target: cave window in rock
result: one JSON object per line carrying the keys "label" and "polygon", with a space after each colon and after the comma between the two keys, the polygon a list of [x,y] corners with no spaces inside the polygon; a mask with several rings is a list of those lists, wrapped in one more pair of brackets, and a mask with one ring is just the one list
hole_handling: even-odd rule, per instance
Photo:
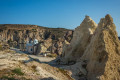
{"label": "cave window in rock", "polygon": [[55,39],[55,35],[52,35],[52,37],[51,37],[54,41]]}
{"label": "cave window in rock", "polygon": [[26,34],[30,33],[29,32],[29,30],[26,30]]}
{"label": "cave window in rock", "polygon": [[32,52],[32,49],[31,50]]}
{"label": "cave window in rock", "polygon": [[17,31],[14,31],[15,34],[17,34]]}
{"label": "cave window in rock", "polygon": [[4,30],[0,29],[0,33],[1,32]]}
{"label": "cave window in rock", "polygon": [[47,37],[48,39],[49,37],[51,33],[52,32],[48,32],[48,31],[44,33],[44,38],[46,41]]}

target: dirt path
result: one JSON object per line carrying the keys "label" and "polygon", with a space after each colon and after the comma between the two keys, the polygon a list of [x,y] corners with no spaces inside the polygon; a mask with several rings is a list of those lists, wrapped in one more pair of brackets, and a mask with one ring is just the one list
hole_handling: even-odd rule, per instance
{"label": "dirt path", "polygon": [[39,55],[35,55],[29,54],[28,53],[24,51],[25,52],[21,51],[20,50],[20,49],[10,47],[12,48],[9,49],[16,51],[14,52],[22,54],[26,54],[31,58],[40,60],[39,61],[39,62],[48,64],[55,67],[59,67],[60,66],[56,65],[55,61],[54,63],[55,58],[49,57],[44,57]]}

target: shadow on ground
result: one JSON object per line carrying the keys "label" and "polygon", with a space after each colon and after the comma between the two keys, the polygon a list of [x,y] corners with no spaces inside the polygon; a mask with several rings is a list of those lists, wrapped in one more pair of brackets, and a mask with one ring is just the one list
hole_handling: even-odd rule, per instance
{"label": "shadow on ground", "polygon": [[55,78],[50,77],[41,79],[39,80],[56,80],[54,79]]}

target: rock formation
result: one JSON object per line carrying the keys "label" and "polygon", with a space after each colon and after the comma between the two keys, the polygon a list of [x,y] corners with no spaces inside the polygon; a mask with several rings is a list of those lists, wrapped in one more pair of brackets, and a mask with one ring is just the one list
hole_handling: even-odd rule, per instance
{"label": "rock formation", "polygon": [[106,15],[105,18],[103,18],[101,19],[99,25],[98,23],[98,27],[95,32],[91,39],[91,41],[84,54],[81,59],[84,60],[85,60],[89,63],[87,63],[87,67],[86,68],[88,72],[87,76],[88,80],[120,80],[120,59],[119,61],[120,57],[120,42],[118,38],[118,36],[116,30],[115,23],[114,25],[113,20],[110,15]]}
{"label": "rock formation", "polygon": [[[43,44],[40,44],[42,50],[41,50],[42,52],[41,53],[49,51],[50,53],[51,48],[54,50],[52,50],[54,53],[61,54],[61,50],[62,50],[61,48],[63,43],[65,39],[69,41],[70,41],[72,37],[69,37],[69,39],[67,38],[63,38],[63,36],[69,36],[73,35],[69,33],[73,30],[70,30],[62,28],[51,28],[43,27],[35,25],[28,25],[12,24],[2,24],[4,25],[0,25],[0,41],[2,42],[6,42],[10,44],[10,46],[17,47],[21,48],[21,49],[25,48],[25,43],[30,40],[36,39],[41,43]],[[57,47],[54,45],[58,45]]]}
{"label": "rock formation", "polygon": [[[0,51],[0,80],[74,80],[68,75],[64,75],[66,74],[62,72],[64,71],[65,73],[65,71],[55,67],[53,67],[49,65],[44,63],[44,61],[48,62],[49,61],[54,60],[50,58],[50,59],[45,58],[43,59],[42,57],[42,59],[38,57],[30,57],[29,55],[25,54],[21,54],[14,52],[16,51],[10,50],[3,50],[5,51]],[[39,60],[40,59],[42,60]],[[67,74],[67,71],[66,72]]]}
{"label": "rock formation", "polygon": [[69,61],[76,61],[76,59],[80,58],[83,54],[86,49],[86,47],[90,42],[91,37],[93,34],[97,26],[97,24],[88,16],[86,16],[82,23],[81,22],[80,26],[78,26],[75,30],[73,34],[73,37],[70,43],[70,45],[64,45],[67,46],[63,48],[65,48],[61,56],[62,56],[61,61],[65,63],[67,63]]}
{"label": "rock formation", "polygon": [[[83,28],[82,27],[84,21],[87,20],[88,22],[86,22],[84,26],[88,26],[89,22],[89,20],[85,19],[79,27],[74,31],[73,38],[70,44],[67,41],[66,47],[62,50],[67,54],[62,54],[62,57],[59,59],[63,61],[75,60],[76,58],[76,63],[73,65],[65,67],[65,69],[67,69],[71,71],[72,73],[71,75],[74,79],[79,80],[99,80],[120,80],[120,45],[120,41],[117,34],[115,25],[111,16],[110,15],[106,15],[105,18],[102,18],[99,23],[97,29],[95,26],[91,36],[89,35],[91,30],[88,28],[86,29],[89,29],[88,32],[84,32],[87,31],[87,30]],[[89,43],[88,41],[89,39]],[[84,49],[83,47],[84,45]],[[91,38],[88,38],[89,37]],[[81,53],[82,52],[84,53]]]}

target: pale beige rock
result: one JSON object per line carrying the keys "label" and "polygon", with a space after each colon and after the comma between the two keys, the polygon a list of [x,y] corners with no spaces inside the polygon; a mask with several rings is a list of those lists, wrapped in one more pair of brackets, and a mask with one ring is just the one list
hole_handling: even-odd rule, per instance
{"label": "pale beige rock", "polygon": [[79,80],[80,79],[79,75],[83,75],[86,76],[87,75],[87,71],[82,65],[86,64],[83,62],[79,62],[75,64],[70,66],[65,66],[61,68],[63,68],[73,73],[68,75],[70,75],[70,76],[76,80]]}
{"label": "pale beige rock", "polygon": [[[44,63],[46,62],[44,62],[45,60],[48,64],[48,62],[53,60],[54,59],[48,60],[49,58],[46,57],[46,60],[45,57],[42,57],[42,58],[37,56],[33,57],[25,54],[13,53],[14,52],[10,50],[8,51],[0,51],[0,78],[1,80],[3,76],[8,76],[8,77],[12,76],[14,78],[18,80],[24,80],[28,79],[37,80],[54,80],[52,79],[59,80],[74,80],[70,77],[67,76],[69,75],[64,75],[64,74],[59,68],[53,67],[47,64]],[[17,68],[21,69],[21,72],[25,73],[23,74],[25,75],[19,75],[15,73],[14,74],[12,70],[16,69]],[[40,60],[36,58],[36,57],[40,58]],[[25,79],[22,78],[24,77]],[[42,59],[44,58],[44,60]]]}
{"label": "pale beige rock", "polygon": [[58,78],[52,74],[48,72],[40,67],[36,67],[37,74],[38,74],[43,77],[45,78],[49,77],[53,77],[55,80],[59,80],[59,78]]}
{"label": "pale beige rock", "polygon": [[95,32],[91,39],[91,41],[84,54],[81,59],[83,60],[87,60],[88,62],[87,68],[88,74],[87,76],[88,80],[120,80],[120,42],[118,38],[117,31],[116,33],[116,28],[113,22],[113,20],[110,15],[106,15],[105,18],[103,18],[101,19],[99,25],[98,23],[98,27]]}
{"label": "pale beige rock", "polygon": [[90,42],[91,37],[93,34],[97,26],[97,24],[88,16],[86,16],[82,23],[81,22],[80,26],[78,26],[75,30],[73,34],[73,39],[71,41],[69,46],[66,46],[65,50],[63,51],[62,55],[65,55],[63,56],[62,56],[61,60],[62,62],[75,61],[83,55],[84,51],[85,51],[87,46]]}
{"label": "pale beige rock", "polygon": [[[12,45],[12,47],[16,47],[16,46],[20,48],[23,52],[24,51],[26,47],[26,43],[30,40],[32,40],[37,39],[40,43],[43,42],[44,44],[43,50],[40,50],[45,52],[48,51],[52,53],[53,50],[53,53],[60,54],[61,54],[62,50],[62,47],[61,47],[63,43],[64,40],[66,40],[70,41],[71,39],[71,38],[73,31],[71,30],[66,29],[62,28],[51,28],[43,27],[35,25],[30,25],[14,24],[2,24],[4,25],[0,25],[0,41],[3,42],[8,42],[10,44],[10,48]],[[54,45],[57,40],[57,44],[59,46],[54,48],[56,49],[53,49],[52,45]],[[40,49],[39,47],[38,52],[39,54]],[[64,35],[65,37],[65,38],[63,37]],[[59,39],[64,39],[62,40]],[[23,43],[21,44],[18,43]],[[52,47],[52,52],[51,50]],[[43,46],[42,44],[41,46]],[[40,53],[42,53],[41,51]],[[37,54],[36,52],[35,54]],[[45,49],[46,48],[48,49]]]}

